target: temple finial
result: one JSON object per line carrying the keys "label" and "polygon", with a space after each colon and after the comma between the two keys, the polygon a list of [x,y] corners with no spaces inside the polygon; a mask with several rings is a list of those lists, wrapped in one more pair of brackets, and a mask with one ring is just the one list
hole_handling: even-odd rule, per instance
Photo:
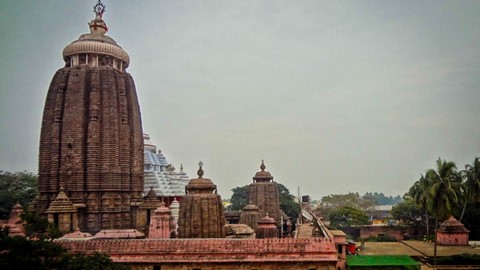
{"label": "temple finial", "polygon": [[263,171],[267,168],[266,167],[264,163],[264,160],[262,160],[262,163],[260,167],[261,171]]}
{"label": "temple finial", "polygon": [[199,168],[197,172],[197,175],[200,177],[198,178],[202,178],[204,174],[203,169],[202,170],[203,163],[200,161],[198,164]]}
{"label": "temple finial", "polygon": [[181,164],[180,168],[180,172],[183,172],[183,164]]}
{"label": "temple finial", "polygon": [[97,4],[94,7],[93,5],[94,13],[101,18],[106,9],[104,4],[100,1],[102,0],[98,0]]}

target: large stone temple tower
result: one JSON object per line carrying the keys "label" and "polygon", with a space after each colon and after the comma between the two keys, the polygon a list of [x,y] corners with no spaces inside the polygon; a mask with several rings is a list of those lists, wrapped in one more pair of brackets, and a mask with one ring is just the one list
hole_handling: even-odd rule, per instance
{"label": "large stone temple tower", "polygon": [[199,162],[198,178],[191,180],[186,187],[186,194],[182,199],[180,203],[180,207],[178,225],[178,238],[225,238],[225,222],[224,211],[221,197],[217,193],[216,185],[209,179],[203,177],[202,163]]}
{"label": "large stone temple tower", "polygon": [[[65,66],[57,71],[53,78],[47,93],[41,128],[39,156],[39,195],[34,203],[37,213],[44,214],[62,188],[68,198],[78,210],[78,224],[71,224],[71,229],[78,225],[81,231],[96,232],[102,229],[123,229],[135,227],[136,209],[142,200],[143,184],[143,136],[140,111],[133,79],[126,70],[129,65],[129,55],[110,37],[105,35],[108,29],[102,17],[106,7],[100,1],[94,6],[95,18],[89,23],[90,33],[84,34],[64,48],[63,55]],[[48,215],[56,215],[50,211]]]}
{"label": "large stone temple tower", "polygon": [[250,184],[249,189],[249,200],[250,204],[254,204],[259,208],[260,216],[264,217],[268,215],[276,221],[277,227],[281,227],[281,219],[280,206],[279,193],[277,183],[273,181],[273,176],[269,172],[265,171],[266,167],[262,159],[262,163],[260,167],[261,171],[257,172],[253,178],[253,183]]}

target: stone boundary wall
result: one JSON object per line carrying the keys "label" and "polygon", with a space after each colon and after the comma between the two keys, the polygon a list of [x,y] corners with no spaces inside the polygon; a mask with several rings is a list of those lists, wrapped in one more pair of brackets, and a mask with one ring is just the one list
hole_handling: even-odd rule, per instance
{"label": "stone boundary wall", "polygon": [[290,262],[336,262],[338,258],[335,244],[332,239],[322,238],[301,239],[285,238],[283,239],[126,239],[118,240],[114,239],[96,240],[57,240],[56,242],[66,248],[71,252],[88,254],[96,252],[107,253],[115,262],[134,263],[196,263],[205,262],[214,263],[237,262],[273,262],[277,261]]}

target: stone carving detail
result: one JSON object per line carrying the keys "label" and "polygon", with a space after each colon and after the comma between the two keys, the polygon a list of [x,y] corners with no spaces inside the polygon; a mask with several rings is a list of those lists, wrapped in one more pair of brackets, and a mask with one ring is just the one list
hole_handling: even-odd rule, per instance
{"label": "stone carving detail", "polygon": [[[143,181],[143,136],[140,110],[133,79],[125,70],[129,62],[129,56],[113,39],[105,35],[107,28],[101,16],[97,14],[91,33],[82,35],[64,49],[63,56],[68,65],[57,71],[53,78],[48,91],[43,114],[39,154],[39,198],[36,202],[36,212],[44,215],[57,194],[59,187],[63,185],[68,191],[73,204],[80,206],[78,215],[80,231],[95,233],[103,228],[122,229],[134,228],[136,210],[131,204],[140,205],[142,201]],[[113,68],[114,63],[125,62],[121,68]]]}

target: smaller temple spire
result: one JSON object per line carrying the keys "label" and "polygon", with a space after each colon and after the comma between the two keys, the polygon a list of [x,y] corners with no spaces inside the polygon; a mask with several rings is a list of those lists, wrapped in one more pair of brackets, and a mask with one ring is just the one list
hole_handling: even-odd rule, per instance
{"label": "smaller temple spire", "polygon": [[266,167],[264,163],[264,161],[263,159],[260,167],[261,171],[265,171]]}
{"label": "smaller temple spire", "polygon": [[199,168],[197,172],[197,174],[199,178],[203,178],[204,172],[202,168],[203,164],[201,161],[198,163]]}

